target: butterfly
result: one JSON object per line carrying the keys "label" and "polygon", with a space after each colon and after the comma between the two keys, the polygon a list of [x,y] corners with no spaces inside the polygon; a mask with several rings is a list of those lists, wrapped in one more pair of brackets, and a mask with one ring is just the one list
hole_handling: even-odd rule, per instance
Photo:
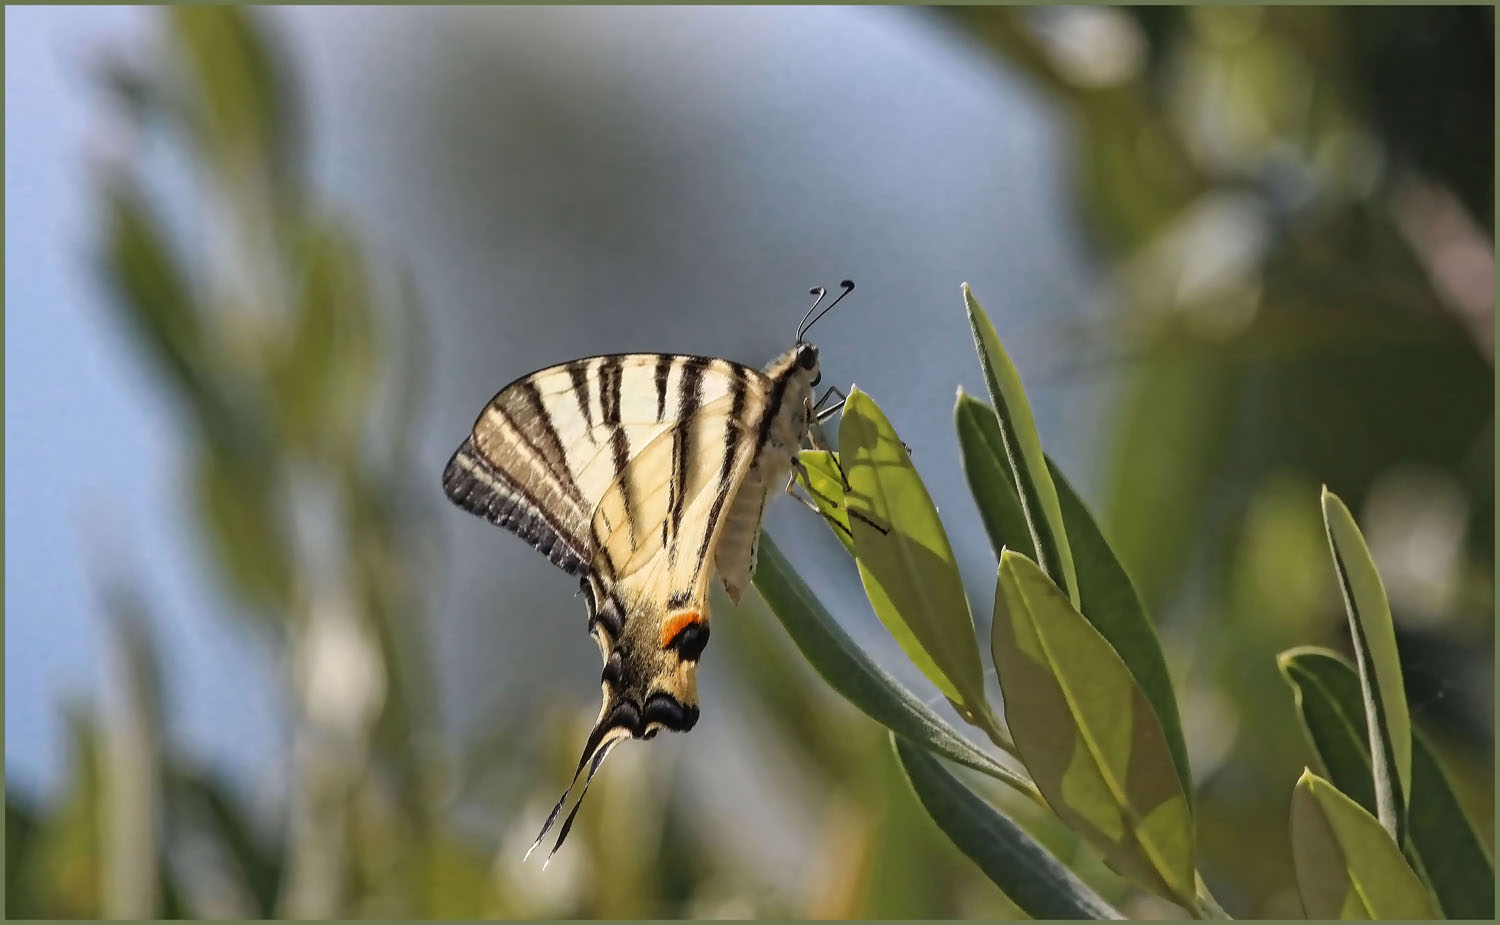
{"label": "butterfly", "polygon": [[717,572],[730,598],[737,603],[754,573],[763,512],[774,491],[783,490],[821,514],[817,504],[793,490],[798,475],[813,490],[797,454],[807,442],[823,443],[819,422],[843,407],[843,393],[831,386],[817,402],[811,397],[821,378],[818,349],[804,338],[809,329],[854,289],[846,279],[840,295],[815,315],[827,292],[820,286],[809,291],[817,298],[799,323],[794,344],[759,371],[726,359],[687,355],[639,353],[588,357],[534,371],[503,387],[488,403],[444,470],[443,487],[453,503],[518,535],[565,572],[579,577],[591,634],[604,660],[601,709],[571,781],[530,848],[534,851],[553,824],[586,766],[583,788],[551,851],[562,846],[595,773],[615,745],[629,738],[651,739],[661,730],[687,732],[699,720],[696,668],[710,636],[707,600],[712,573]]}

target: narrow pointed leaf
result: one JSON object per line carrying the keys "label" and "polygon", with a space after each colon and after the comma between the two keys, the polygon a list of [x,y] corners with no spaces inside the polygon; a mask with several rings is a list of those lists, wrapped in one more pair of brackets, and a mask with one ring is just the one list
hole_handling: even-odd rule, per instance
{"label": "narrow pointed leaf", "polygon": [[[1159,638],[1130,579],[1080,498],[1049,457],[1047,463],[1058,497],[1075,564],[1082,613],[1113,646],[1145,694],[1161,723],[1183,791],[1192,806],[1191,773],[1177,705]],[[991,406],[960,392],[955,415],[966,476],[997,554],[1006,547],[1029,558],[1030,538],[1005,461],[998,418]]]}
{"label": "narrow pointed leaf", "polygon": [[1378,819],[1399,845],[1404,842],[1406,809],[1411,793],[1411,728],[1391,614],[1385,590],[1359,528],[1344,503],[1325,487],[1322,494],[1324,520],[1337,576],[1346,605],[1365,702]]}
{"label": "narrow pointed leaf", "polygon": [[1158,635],[1133,584],[1090,513],[1067,480],[1049,458],[1048,465],[1059,496],[1060,505],[1073,552],[1082,613],[1115,650],[1130,671],[1159,720],[1181,787],[1191,809],[1193,802],[1193,786],[1186,745],[1171,679]]}
{"label": "narrow pointed leaf", "polygon": [[174,384],[195,397],[204,389],[202,364],[207,351],[199,310],[156,217],[150,212],[138,190],[119,179],[107,187],[104,266],[118,306],[144,348],[150,351],[157,366],[173,377]]}
{"label": "narrow pointed leaf", "polygon": [[848,396],[840,424],[840,459],[850,486],[845,495],[860,574],[872,608],[909,657],[970,722],[985,728],[996,726],[984,695],[983,672],[971,613],[949,541],[931,499],[903,444],[881,410],[868,395],[855,388]]}
{"label": "narrow pointed leaf", "polygon": [[999,418],[1003,444],[1014,484],[1029,526],[1037,561],[1076,607],[1079,603],[1075,568],[1056,490],[1049,473],[1035,425],[1019,376],[988,317],[965,283],[962,291],[971,330],[992,402]]}
{"label": "narrow pointed leaf", "polygon": [[1314,647],[1296,647],[1278,655],[1278,667],[1292,690],[1301,725],[1314,754],[1320,774],[1371,814],[1377,813],[1377,806],[1372,779],[1363,698],[1357,673],[1341,656],[1330,650]]}
{"label": "narrow pointed leaf", "polygon": [[874,662],[849,636],[799,577],[769,536],[761,535],[757,568],[753,580],[758,591],[811,665],[840,695],[878,722],[904,737],[956,762],[982,772],[1038,799],[1035,787],[1025,775],[1004,766],[979,749]]}
{"label": "narrow pointed leaf", "polygon": [[1377,819],[1327,781],[1305,770],[1294,789],[1291,818],[1292,847],[1298,885],[1306,915],[1314,919],[1432,919],[1440,917],[1433,900],[1390,836]]}
{"label": "narrow pointed leaf", "polygon": [[1031,534],[1007,459],[998,419],[992,407],[960,390],[955,408],[955,422],[965,476],[997,559],[1003,549],[1010,549],[1034,559],[1035,555]]}
{"label": "narrow pointed leaf", "polygon": [[1019,908],[1035,919],[1118,919],[1123,917],[1019,826],[973,793],[944,768],[936,758],[893,733],[891,739],[907,777],[920,802],[937,825]]}
{"label": "narrow pointed leaf", "polygon": [[[1420,874],[1424,875],[1446,916],[1455,919],[1490,919],[1494,917],[1494,876],[1492,863],[1454,791],[1434,751],[1419,732],[1414,729],[1412,798],[1408,814],[1409,847]],[[1302,726],[1328,781],[1372,814],[1375,809],[1362,691],[1356,669],[1337,652],[1313,647],[1299,647],[1280,654],[1277,664],[1293,689]]]}
{"label": "narrow pointed leaf", "polygon": [[1099,849],[1113,870],[1186,907],[1195,908],[1194,830],[1190,809],[1155,711],[1119,655],[1038,566],[1021,555],[1006,550],[999,569],[992,647],[1004,697],[1006,718],[1021,757],[1048,803],[1072,829]]}
{"label": "narrow pointed leaf", "polygon": [[[1157,714],[1190,808],[1193,804],[1193,773],[1188,765],[1188,744],[1182,736],[1182,722],[1160,640],[1133,584],[1088,509],[1050,457],[1046,465],[1055,485],[1076,568],[1083,615],[1115,648]],[[1031,559],[1031,536],[1006,462],[999,417],[989,405],[960,392],[955,414],[965,474],[997,555],[1007,548]]]}

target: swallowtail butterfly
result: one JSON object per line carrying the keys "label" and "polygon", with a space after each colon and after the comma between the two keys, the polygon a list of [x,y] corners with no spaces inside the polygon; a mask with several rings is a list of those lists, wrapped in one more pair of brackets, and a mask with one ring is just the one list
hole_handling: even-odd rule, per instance
{"label": "swallowtail butterfly", "polygon": [[673,354],[618,354],[580,359],[532,372],[507,385],[491,399],[443,471],[444,492],[459,506],[517,534],[564,571],[577,576],[587,605],[588,627],[604,659],[602,707],[571,781],[531,847],[535,849],[552,825],[585,766],[589,773],[551,851],[561,847],[597,769],[615,745],[629,737],[650,739],[661,729],[687,732],[699,718],[695,669],[709,637],[708,591],[714,570],[736,603],[753,576],[764,509],[774,491],[783,490],[817,510],[815,503],[793,492],[802,447],[822,432],[816,423],[841,408],[843,400],[819,410],[836,388],[815,403],[812,390],[820,381],[818,348],[804,339],[808,329],[855,288],[847,279],[841,295],[814,316],[826,293],[821,287],[810,290],[817,298],[797,328],[796,343],[759,371],[725,359]]}

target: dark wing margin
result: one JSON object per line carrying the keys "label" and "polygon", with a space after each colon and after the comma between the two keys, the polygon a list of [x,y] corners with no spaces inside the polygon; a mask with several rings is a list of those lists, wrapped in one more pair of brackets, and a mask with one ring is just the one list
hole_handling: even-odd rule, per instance
{"label": "dark wing margin", "polygon": [[568,538],[566,532],[520,487],[507,478],[503,471],[490,464],[478,450],[472,436],[467,438],[450,459],[443,474],[443,485],[446,495],[458,506],[518,535],[555,565],[572,575],[581,575],[588,571],[591,552]]}

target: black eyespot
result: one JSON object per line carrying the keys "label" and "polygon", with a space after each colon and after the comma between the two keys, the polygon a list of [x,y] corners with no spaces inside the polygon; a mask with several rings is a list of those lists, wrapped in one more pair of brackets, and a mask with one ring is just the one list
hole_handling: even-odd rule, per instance
{"label": "black eyespot", "polygon": [[621,686],[624,676],[623,663],[620,651],[616,649],[609,657],[604,666],[601,677],[601,681],[610,683],[611,687],[617,689]]}
{"label": "black eyespot", "polygon": [[675,650],[682,659],[688,661],[698,661],[708,641],[709,635],[709,629],[707,625],[701,622],[692,622],[684,626],[667,644],[666,648]]}
{"label": "black eyespot", "polygon": [[798,364],[801,368],[811,370],[817,365],[818,359],[818,350],[814,345],[806,343],[799,344],[796,359]]}
{"label": "black eyespot", "polygon": [[649,696],[643,708],[641,718],[642,726],[658,723],[669,730],[683,732],[689,731],[695,724],[700,713],[696,706],[684,706],[671,695],[664,692],[657,692]]}

